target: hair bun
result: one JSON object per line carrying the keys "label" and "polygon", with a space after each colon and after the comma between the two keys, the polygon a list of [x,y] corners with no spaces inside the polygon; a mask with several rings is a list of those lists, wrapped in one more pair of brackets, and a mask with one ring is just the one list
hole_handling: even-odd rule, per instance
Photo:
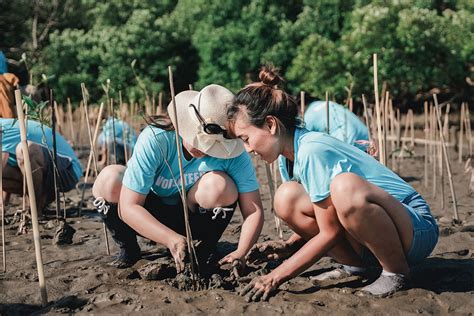
{"label": "hair bun", "polygon": [[263,84],[265,84],[273,87],[274,86],[278,86],[280,82],[284,81],[283,80],[282,77],[279,76],[276,69],[272,66],[266,66],[262,67],[259,73],[259,78]]}

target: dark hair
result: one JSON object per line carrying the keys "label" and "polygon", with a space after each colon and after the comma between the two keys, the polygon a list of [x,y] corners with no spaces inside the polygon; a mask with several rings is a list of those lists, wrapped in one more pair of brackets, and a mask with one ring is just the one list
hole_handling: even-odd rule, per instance
{"label": "dark hair", "polygon": [[294,98],[278,86],[285,80],[279,76],[276,69],[272,66],[265,66],[261,68],[259,75],[260,82],[255,82],[247,85],[237,93],[233,102],[227,111],[227,116],[230,121],[234,121],[237,114],[241,111],[245,110],[251,124],[261,128],[265,124],[266,116],[274,116],[282,123],[289,133],[293,132],[295,128],[301,126],[301,120],[298,116],[298,107]]}
{"label": "dark hair", "polygon": [[164,130],[166,131],[170,131],[174,130],[174,126],[170,118],[167,114],[157,114],[159,115],[143,116],[143,118],[147,124]]}

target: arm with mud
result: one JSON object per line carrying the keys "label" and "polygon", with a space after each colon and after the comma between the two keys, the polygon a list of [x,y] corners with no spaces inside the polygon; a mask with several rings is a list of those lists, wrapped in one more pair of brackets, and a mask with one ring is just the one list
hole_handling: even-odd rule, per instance
{"label": "arm with mud", "polygon": [[260,197],[259,191],[258,190],[239,194],[239,204],[243,218],[243,222],[239,241],[237,250],[224,257],[220,262],[221,264],[226,263],[233,263],[236,261],[243,263],[246,255],[258,239],[263,226],[264,217],[263,214],[263,209]]}

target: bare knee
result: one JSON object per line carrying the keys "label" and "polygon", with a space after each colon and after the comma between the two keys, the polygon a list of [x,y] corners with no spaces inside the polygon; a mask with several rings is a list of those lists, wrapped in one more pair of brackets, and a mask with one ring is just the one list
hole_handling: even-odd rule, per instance
{"label": "bare knee", "polygon": [[219,206],[227,206],[232,204],[238,199],[238,191],[234,182],[226,173],[217,171],[209,172],[202,176],[197,185],[196,190],[192,190],[196,204],[200,205],[201,207],[208,208]]}
{"label": "bare knee", "polygon": [[285,221],[288,222],[296,210],[300,209],[305,206],[311,207],[311,202],[302,185],[298,183],[293,181],[289,181],[282,184],[275,193],[274,206],[275,211],[278,216]]}
{"label": "bare knee", "polygon": [[123,165],[109,165],[102,170],[99,174],[93,185],[92,192],[95,197],[103,197],[107,201],[115,203],[119,201],[122,184],[123,175],[126,169]]}
{"label": "bare knee", "polygon": [[330,185],[330,193],[332,202],[336,209],[338,216],[343,218],[347,218],[351,216],[356,212],[367,210],[368,200],[368,195],[369,191],[366,187],[366,181],[353,173],[344,173],[336,176],[332,181]]}

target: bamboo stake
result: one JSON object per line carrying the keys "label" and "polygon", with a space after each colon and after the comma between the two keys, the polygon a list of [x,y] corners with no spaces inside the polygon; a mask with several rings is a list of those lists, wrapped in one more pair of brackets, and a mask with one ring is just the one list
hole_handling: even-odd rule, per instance
{"label": "bamboo stake", "polygon": [[[3,263],[2,265],[3,269],[3,273],[6,273],[6,257],[5,236],[5,215],[3,195],[3,153],[0,157],[0,191],[1,195],[0,199],[1,217],[1,223],[2,245],[2,255]],[[2,137],[3,135],[3,130],[1,124],[0,125],[0,147],[2,147],[3,141]]]}
{"label": "bamboo stake", "polygon": [[[90,123],[88,113],[88,109],[86,88],[84,83],[81,83],[84,110],[87,129],[89,140],[89,144],[92,144],[92,135],[90,127]],[[95,151],[94,147],[91,147],[91,149],[93,157],[93,161],[95,170],[97,170],[96,158]]]}
{"label": "bamboo stake", "polygon": [[444,138],[442,131],[441,119],[440,115],[438,102],[436,93],[433,96],[435,104],[436,117],[438,122],[438,126],[440,130],[440,135],[442,148],[448,175],[449,182],[453,201],[454,220],[459,221],[459,217],[457,207],[457,202],[452,176],[448,153],[445,145]]}
{"label": "bamboo stake", "polygon": [[412,109],[409,109],[408,113],[410,118],[410,147],[413,148],[415,147],[415,140],[414,142],[415,136],[414,119],[414,114]]}
{"label": "bamboo stake", "polygon": [[159,100],[158,106],[161,112],[161,113],[165,113],[166,111],[163,106],[163,102],[162,101],[163,97],[163,93],[161,92],[159,93],[159,97],[158,102]]}
{"label": "bamboo stake", "polygon": [[392,99],[390,97],[389,102],[389,106],[390,130],[390,135],[391,141],[390,143],[391,151],[394,151],[395,149],[395,117]]}
{"label": "bamboo stake", "polygon": [[[442,147],[441,142],[437,147],[438,154],[439,172],[440,177],[441,201],[440,200],[441,205],[441,209],[443,210],[445,205],[444,193],[444,177],[443,158]],[[443,133],[443,131],[441,127],[440,129],[440,133]]]}
{"label": "bamboo stake", "polygon": [[58,172],[57,165],[57,154],[56,133],[57,113],[57,105],[54,100],[53,91],[54,90],[50,89],[50,102],[52,109],[51,113],[52,129],[53,154],[53,174],[56,205],[56,219],[59,219],[60,209],[60,202],[59,187],[57,173]]}
{"label": "bamboo stake", "polygon": [[443,125],[443,131],[445,139],[447,139],[449,143],[449,119],[450,109],[450,105],[448,102],[446,109]]}
{"label": "bamboo stake", "polygon": [[[86,183],[87,184],[91,166],[92,160],[96,158],[93,154],[93,148],[95,148],[96,144],[97,137],[101,122],[103,113],[104,103],[102,102],[100,106],[99,111],[98,117],[95,128],[94,133],[93,139],[92,139],[90,144],[91,150],[90,150],[84,178],[84,184],[82,188],[81,199],[81,201],[79,205],[79,209],[78,213],[80,217],[81,213],[85,192]],[[98,165],[94,164],[95,168],[96,166]],[[96,172],[97,173],[98,169]]]}
{"label": "bamboo stake", "polygon": [[30,203],[31,217],[33,229],[35,252],[38,275],[39,284],[42,303],[43,306],[47,305],[48,301],[45,280],[41,249],[41,239],[39,230],[37,210],[35,193],[33,180],[26,135],[27,135],[26,130],[22,105],[22,96],[20,90],[15,90],[15,96],[20,133],[22,148],[24,159],[24,169],[25,171],[28,189],[28,194]]}
{"label": "bamboo stake", "polygon": [[306,92],[302,91],[300,93],[300,105],[301,115],[302,119],[304,119],[305,109],[305,93]]}
{"label": "bamboo stake", "polygon": [[326,120],[327,124],[326,129],[327,134],[331,133],[330,132],[330,114],[329,99],[328,92],[327,90],[325,95],[326,103]]}
{"label": "bamboo stake", "polygon": [[389,100],[390,98],[389,91],[386,91],[385,100],[383,104],[383,150],[384,160],[388,165],[387,144],[387,129],[389,125],[388,120],[388,110]]}
{"label": "bamboo stake", "polygon": [[84,108],[84,104],[82,100],[79,105],[80,122],[78,138],[78,142],[80,147],[84,146],[83,145],[83,127],[85,122]]}
{"label": "bamboo stake", "polygon": [[469,140],[469,157],[472,157],[473,155],[473,144],[472,137],[471,122],[470,115],[469,106],[466,102],[465,111],[465,115],[466,129],[467,137]]}
{"label": "bamboo stake", "polygon": [[377,131],[379,148],[379,152],[380,162],[384,165],[386,165],[385,157],[383,153],[384,152],[383,143],[382,129],[381,112],[379,101],[378,80],[377,54],[373,54],[373,70],[374,86],[375,104],[375,108],[377,120]]}
{"label": "bamboo stake", "polygon": [[199,269],[199,263],[198,263],[193,243],[190,225],[189,222],[188,206],[187,205],[186,190],[183,167],[182,164],[182,151],[179,139],[180,139],[176,105],[173,77],[171,66],[168,66],[169,78],[170,89],[172,101],[172,105],[174,114],[175,130],[175,135],[178,157],[178,162],[180,173],[181,185],[181,189],[180,193],[182,201],[185,222],[186,236],[187,245],[188,249],[188,253],[190,257],[191,267],[191,275],[194,283],[194,287],[197,288],[197,276],[195,266]]}
{"label": "bamboo stake", "polygon": [[349,111],[352,112],[353,112],[353,100],[352,96],[349,100]]}
{"label": "bamboo stake", "polygon": [[75,141],[74,124],[72,112],[72,107],[70,98],[67,98],[68,106],[68,115],[70,131],[70,138],[73,148],[75,145]]}
{"label": "bamboo stake", "polygon": [[460,119],[460,124],[459,143],[459,154],[458,159],[459,163],[462,163],[463,147],[463,138],[464,130],[463,132],[464,124],[465,108],[465,104],[463,103],[461,104]]}
{"label": "bamboo stake", "polygon": [[274,179],[273,179],[271,170],[270,166],[266,161],[265,163],[265,167],[270,194],[271,206],[270,210],[274,218],[277,232],[280,239],[283,240],[283,232],[281,226],[281,222],[278,216],[275,214],[274,209],[274,200],[275,192]]}
{"label": "bamboo stake", "polygon": [[[429,144],[425,143],[424,148],[424,185],[427,189],[429,185],[428,180],[428,145]],[[425,139],[428,140],[429,136],[428,111],[428,104],[425,100],[424,105],[424,117],[425,121],[424,130]]]}
{"label": "bamboo stake", "polygon": [[112,99],[110,99],[110,107],[112,116],[112,120],[113,144],[114,164],[117,164],[116,140],[115,125],[115,117],[114,104],[114,100]]}
{"label": "bamboo stake", "polygon": [[364,94],[362,94],[363,105],[364,109],[364,115],[366,123],[367,128],[368,130],[368,134],[369,142],[373,141],[372,140],[371,129],[370,120],[369,122],[368,108],[366,99]]}
{"label": "bamboo stake", "polygon": [[433,176],[433,183],[432,196],[436,198],[437,188],[437,170],[436,166],[437,162],[437,157],[436,153],[437,145],[438,132],[437,134],[438,128],[436,122],[435,114],[435,110],[433,106],[432,118],[431,116],[432,123],[432,127],[433,139],[435,143],[436,144],[432,146],[432,154],[431,152],[433,169],[432,168]]}

